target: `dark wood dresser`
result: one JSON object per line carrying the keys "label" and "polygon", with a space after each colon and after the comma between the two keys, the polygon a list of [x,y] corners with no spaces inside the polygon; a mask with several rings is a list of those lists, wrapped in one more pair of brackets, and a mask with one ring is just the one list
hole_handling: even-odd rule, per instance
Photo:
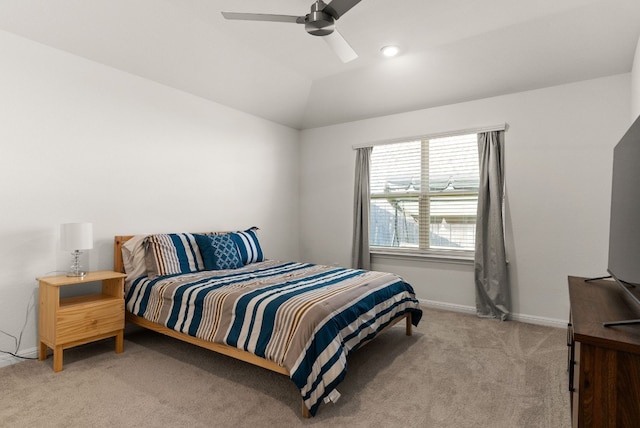
{"label": "dark wood dresser", "polygon": [[571,398],[572,426],[601,428],[612,427],[621,428],[626,427],[640,428],[640,324],[608,327],[603,327],[603,322],[640,318],[640,307],[629,299],[621,288],[611,280],[601,280],[586,282],[584,278],[570,276],[568,280],[571,311],[568,333],[569,350],[568,355],[569,386]]}

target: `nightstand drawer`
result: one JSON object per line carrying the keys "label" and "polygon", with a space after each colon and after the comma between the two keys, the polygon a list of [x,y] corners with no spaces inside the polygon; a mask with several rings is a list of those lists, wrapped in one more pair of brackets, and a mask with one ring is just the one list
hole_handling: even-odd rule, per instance
{"label": "nightstand drawer", "polygon": [[61,302],[60,308],[57,315],[56,330],[56,342],[61,344],[81,340],[89,337],[124,329],[124,300],[119,298],[106,298],[104,295],[97,299],[93,296],[83,296],[79,298],[67,299]]}

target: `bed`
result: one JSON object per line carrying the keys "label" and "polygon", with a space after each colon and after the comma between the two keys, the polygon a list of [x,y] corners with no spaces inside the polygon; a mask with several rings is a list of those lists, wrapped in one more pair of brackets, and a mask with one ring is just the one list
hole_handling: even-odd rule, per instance
{"label": "bed", "polygon": [[[295,262],[283,262],[264,258],[257,236],[252,229],[243,232],[200,234],[177,234],[116,236],[114,243],[114,270],[129,274],[125,283],[126,321],[196,345],[289,376],[300,390],[302,401],[302,415],[307,418],[315,415],[321,403],[339,397],[336,387],[345,377],[347,369],[347,355],[404,319],[407,336],[412,334],[412,325],[417,325],[423,315],[412,287],[393,274]],[[171,257],[162,254],[163,246],[168,247]],[[226,262],[225,244],[231,259],[230,264]],[[182,252],[176,256],[176,246]]]}

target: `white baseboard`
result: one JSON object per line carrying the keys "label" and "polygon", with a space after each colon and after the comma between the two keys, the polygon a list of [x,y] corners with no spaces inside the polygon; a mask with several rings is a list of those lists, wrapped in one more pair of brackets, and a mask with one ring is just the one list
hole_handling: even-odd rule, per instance
{"label": "white baseboard", "polygon": [[[0,368],[14,364],[24,361],[24,359],[12,356],[8,354],[0,353]],[[37,347],[35,347],[30,349],[24,350],[18,353],[19,357],[32,358],[38,358],[38,351]]]}
{"label": "white baseboard", "polygon": [[419,299],[419,303],[423,306],[430,308],[446,310],[454,312],[458,312],[472,314],[476,313],[475,307],[464,305],[455,304],[443,302],[421,299]]}
{"label": "white baseboard", "polygon": [[552,318],[535,316],[523,314],[511,314],[512,320],[527,323],[559,328],[566,329],[568,324],[568,320],[565,320]]}
{"label": "white baseboard", "polygon": [[[522,314],[517,314],[513,313],[509,315],[511,320],[526,323],[546,326],[560,328],[567,328],[567,321],[553,318],[544,317]],[[441,309],[456,312],[471,314],[476,314],[476,308],[472,306],[448,303],[422,299],[419,299],[420,304],[428,308]]]}

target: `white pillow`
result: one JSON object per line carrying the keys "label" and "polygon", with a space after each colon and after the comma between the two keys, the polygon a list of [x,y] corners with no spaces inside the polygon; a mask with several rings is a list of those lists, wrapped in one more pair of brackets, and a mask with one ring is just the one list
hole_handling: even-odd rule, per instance
{"label": "white pillow", "polygon": [[145,250],[144,241],[147,235],[137,235],[126,241],[122,246],[122,251],[123,261],[125,268],[125,272],[127,276],[126,280],[129,282],[134,280],[139,277],[146,275]]}

